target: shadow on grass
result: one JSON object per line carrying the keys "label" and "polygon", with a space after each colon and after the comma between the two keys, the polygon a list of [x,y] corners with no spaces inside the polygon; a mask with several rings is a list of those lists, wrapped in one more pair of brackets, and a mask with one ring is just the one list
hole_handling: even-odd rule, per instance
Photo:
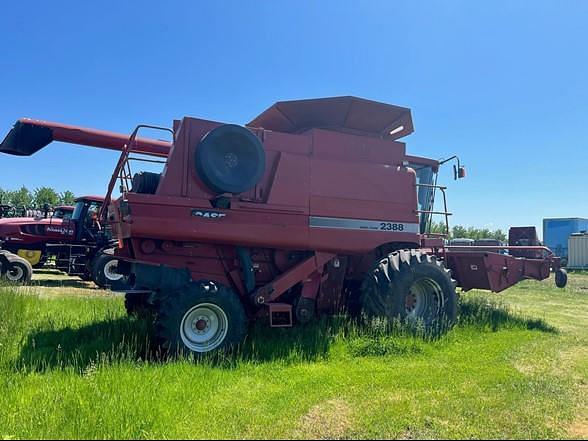
{"label": "shadow on grass", "polygon": [[[55,330],[34,332],[27,337],[15,366],[19,370],[43,372],[56,369],[74,368],[82,374],[87,366],[95,363],[138,362],[163,363],[171,358],[162,354],[161,350],[151,342],[152,321],[127,317],[97,323],[74,329],[66,328]],[[244,344],[234,353],[213,357],[209,357],[202,361],[221,367],[231,367],[240,362],[255,362],[260,363],[281,360],[293,361],[316,360],[327,356],[332,339],[333,320],[325,320],[311,326],[287,329],[271,329],[260,324],[253,325]]]}
{"label": "shadow on grass", "polygon": [[83,370],[88,365],[97,361],[103,362],[132,361],[149,359],[151,350],[149,339],[151,328],[151,322],[126,317],[95,323],[78,328],[63,328],[58,330],[40,331],[30,334],[22,348],[19,359],[16,364],[16,368],[35,371],[44,371],[53,369],[70,368]]}
{"label": "shadow on grass", "polygon": [[[321,320],[309,325],[290,328],[270,329],[262,321],[252,326],[246,341],[239,350],[232,354],[206,358],[206,361],[217,367],[231,368],[242,362],[262,363],[279,361],[292,362],[310,362],[328,358],[332,345],[340,341],[346,353],[351,356],[404,356],[422,352],[425,344],[435,339],[400,324],[374,321],[363,324],[342,316]],[[168,358],[161,356],[161,352],[150,341],[152,322],[125,317],[91,324],[77,329],[68,328],[48,331],[40,331],[29,335],[22,349],[16,368],[43,372],[54,369],[73,368],[82,373],[87,366],[97,362],[104,363],[147,361],[153,363],[165,362]],[[510,310],[506,307],[484,299],[473,298],[462,302],[457,328],[472,328],[481,332],[494,332],[504,329],[520,329],[551,333],[556,333],[557,329],[540,319],[528,318]]]}
{"label": "shadow on grass", "polygon": [[558,329],[550,325],[544,320],[526,316],[513,310],[507,306],[486,298],[482,297],[480,298],[466,298],[460,303],[459,326],[463,327],[468,326],[480,329],[488,329],[495,332],[501,329],[514,328],[540,331],[550,333],[558,333]]}
{"label": "shadow on grass", "polygon": [[66,287],[73,288],[86,289],[90,288],[89,283],[84,281],[80,279],[66,279],[62,280],[54,279],[36,279],[31,282],[32,286],[46,287],[51,288],[55,288]]}

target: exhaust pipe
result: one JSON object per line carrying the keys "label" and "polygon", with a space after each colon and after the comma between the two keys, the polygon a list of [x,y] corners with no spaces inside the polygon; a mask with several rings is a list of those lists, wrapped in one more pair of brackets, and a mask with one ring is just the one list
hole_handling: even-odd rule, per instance
{"label": "exhaust pipe", "polygon": [[[17,121],[0,145],[0,152],[20,156],[30,156],[45,147],[53,141],[57,141],[100,148],[121,151],[129,139],[129,135],[45,121],[24,118]],[[167,157],[172,144],[170,142],[145,138],[135,138],[131,152],[162,157]]]}

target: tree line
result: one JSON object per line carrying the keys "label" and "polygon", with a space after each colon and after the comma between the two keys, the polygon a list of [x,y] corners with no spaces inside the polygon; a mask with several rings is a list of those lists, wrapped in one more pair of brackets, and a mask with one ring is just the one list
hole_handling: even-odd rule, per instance
{"label": "tree line", "polygon": [[[495,239],[506,243],[507,235],[500,229],[493,230],[486,228],[465,227],[457,225],[450,228],[449,235],[449,239],[465,238],[474,240],[485,239]],[[446,234],[446,226],[444,222],[432,222],[430,233]]]}
{"label": "tree line", "polygon": [[59,205],[74,205],[75,194],[69,190],[59,193],[54,189],[50,187],[40,187],[30,191],[27,187],[23,186],[17,190],[7,190],[0,188],[0,204],[10,206],[19,209],[43,209],[46,204],[52,207]]}

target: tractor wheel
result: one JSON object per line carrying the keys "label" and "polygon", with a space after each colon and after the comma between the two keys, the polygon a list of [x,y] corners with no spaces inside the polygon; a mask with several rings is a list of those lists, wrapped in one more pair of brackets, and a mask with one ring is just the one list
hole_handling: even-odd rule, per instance
{"label": "tractor wheel", "polygon": [[451,271],[445,268],[444,263],[434,256],[424,254],[415,250],[405,250],[395,252],[380,260],[361,285],[361,312],[369,317],[381,317],[390,320],[399,319],[404,322],[423,326],[427,333],[439,333],[450,328],[455,323],[457,316],[457,295],[455,289],[455,283],[451,276]]}
{"label": "tractor wheel", "polygon": [[563,288],[567,285],[568,279],[567,271],[565,269],[561,268],[555,272],[555,283],[558,288]]}
{"label": "tractor wheel", "polygon": [[125,294],[125,299],[124,303],[126,311],[128,315],[140,318],[147,318],[153,315],[154,311],[154,307],[149,301],[149,294],[143,293],[137,293],[129,292]]}
{"label": "tractor wheel", "polygon": [[229,351],[234,349],[242,343],[247,333],[247,319],[245,311],[240,299],[231,289],[208,281],[193,282],[179,290],[168,293],[160,293],[156,299],[157,308],[157,316],[155,324],[156,340],[159,346],[166,354],[175,355],[191,355],[200,356],[215,351]]}
{"label": "tractor wheel", "polygon": [[30,263],[25,259],[19,256],[11,254],[6,256],[9,262],[9,265],[5,274],[4,277],[6,280],[12,283],[25,284],[30,282],[33,274],[33,269]]}
{"label": "tractor wheel", "polygon": [[128,277],[118,273],[117,271],[118,265],[118,259],[111,254],[102,253],[95,258],[92,264],[92,276],[94,282],[102,289],[123,290],[129,288]]}

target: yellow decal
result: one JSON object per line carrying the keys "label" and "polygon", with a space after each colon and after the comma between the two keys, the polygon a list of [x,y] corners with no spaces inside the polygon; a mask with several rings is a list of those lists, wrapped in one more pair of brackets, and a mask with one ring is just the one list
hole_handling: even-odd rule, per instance
{"label": "yellow decal", "polygon": [[39,263],[41,259],[41,251],[39,250],[31,250],[22,249],[18,250],[17,255],[27,260],[31,265],[35,265]]}

